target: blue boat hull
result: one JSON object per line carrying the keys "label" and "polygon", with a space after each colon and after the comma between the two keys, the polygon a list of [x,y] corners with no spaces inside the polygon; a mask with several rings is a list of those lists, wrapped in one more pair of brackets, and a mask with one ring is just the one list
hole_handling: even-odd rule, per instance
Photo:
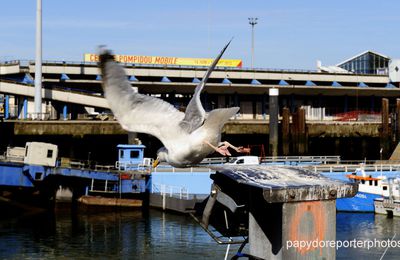
{"label": "blue boat hull", "polygon": [[377,198],[382,197],[378,195],[362,192],[358,192],[354,197],[350,198],[345,198],[337,199],[336,204],[337,211],[356,212],[374,212],[374,199]]}

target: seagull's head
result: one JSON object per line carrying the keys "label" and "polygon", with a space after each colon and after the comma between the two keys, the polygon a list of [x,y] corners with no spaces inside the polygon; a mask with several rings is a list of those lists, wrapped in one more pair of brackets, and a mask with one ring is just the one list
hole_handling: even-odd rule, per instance
{"label": "seagull's head", "polygon": [[167,162],[168,160],[168,150],[164,147],[160,148],[157,152],[157,157],[153,164],[153,167],[155,167],[161,162]]}

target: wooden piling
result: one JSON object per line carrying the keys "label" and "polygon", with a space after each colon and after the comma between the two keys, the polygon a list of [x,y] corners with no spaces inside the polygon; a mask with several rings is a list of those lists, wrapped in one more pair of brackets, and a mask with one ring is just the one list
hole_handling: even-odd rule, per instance
{"label": "wooden piling", "polygon": [[382,98],[382,107],[381,111],[382,119],[381,125],[380,140],[380,145],[382,150],[381,153],[381,159],[385,159],[388,157],[390,150],[389,152],[390,146],[390,138],[389,117],[389,100],[386,98]]}
{"label": "wooden piling", "polygon": [[306,130],[306,124],[305,113],[305,109],[301,107],[301,108],[298,109],[298,122],[297,120],[298,126],[298,149],[299,155],[303,155],[306,153],[307,149]]}
{"label": "wooden piling", "polygon": [[400,99],[396,99],[396,117],[395,124],[396,122],[395,128],[396,130],[395,135],[396,143],[400,142]]}
{"label": "wooden piling", "polygon": [[297,155],[299,154],[298,145],[298,111],[297,111],[292,114],[292,122],[290,131],[291,137],[292,149],[292,153],[293,155]]}
{"label": "wooden piling", "polygon": [[389,133],[389,100],[386,98],[382,98],[382,134],[384,135],[388,135]]}
{"label": "wooden piling", "polygon": [[284,107],[282,111],[282,128],[281,126],[282,132],[282,151],[283,155],[289,155],[290,153],[290,113],[289,108],[285,107]]}
{"label": "wooden piling", "polygon": [[307,141],[306,128],[305,109],[303,108],[298,108],[297,112],[295,112],[292,116],[292,124],[291,133],[293,148],[293,154],[296,155],[303,155],[307,152],[308,148]]}

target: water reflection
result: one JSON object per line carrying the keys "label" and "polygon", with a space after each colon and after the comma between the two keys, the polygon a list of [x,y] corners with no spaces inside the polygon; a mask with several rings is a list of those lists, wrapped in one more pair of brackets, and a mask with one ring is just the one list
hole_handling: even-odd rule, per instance
{"label": "water reflection", "polygon": [[[172,214],[154,210],[145,213],[141,211],[127,211],[103,213],[83,213],[75,214],[68,210],[62,210],[52,214],[47,213],[31,216],[10,219],[0,220],[0,259],[91,259],[95,258],[106,259],[223,259],[225,254],[226,246],[217,245],[189,216]],[[342,213],[337,215],[337,240],[350,240],[354,239],[367,240],[380,240],[392,238],[394,234],[400,234],[400,218],[388,219],[384,216],[369,214],[346,214]],[[337,253],[337,259],[351,259],[355,258],[372,259],[379,259],[385,248],[373,248],[369,250],[365,248],[341,248]],[[383,259],[399,259],[400,253],[400,248],[390,248]],[[231,247],[230,258],[236,252],[237,246]],[[397,236],[395,240],[400,240]]]}
{"label": "water reflection", "polygon": [[[347,248],[343,247],[338,250],[337,255],[337,259],[353,259],[357,258],[366,259],[380,259],[386,248],[382,247],[379,247],[380,242],[384,240],[392,239],[400,241],[400,218],[388,218],[384,215],[378,215],[362,213],[357,214],[349,213],[339,213],[337,216],[337,239],[342,241],[355,239],[365,241],[369,240],[372,241],[377,241],[368,251],[368,246],[356,248],[350,247]],[[383,259],[400,259],[400,247],[388,248]]]}
{"label": "water reflection", "polygon": [[169,214],[158,211],[151,211],[147,214],[140,211],[110,213],[72,214],[68,212],[58,212],[54,214],[42,214],[25,218],[2,220],[0,224],[0,259],[43,258],[50,259],[69,258],[90,259],[94,258],[141,259],[220,259],[224,256],[226,247],[217,245],[192,219],[187,216]]}

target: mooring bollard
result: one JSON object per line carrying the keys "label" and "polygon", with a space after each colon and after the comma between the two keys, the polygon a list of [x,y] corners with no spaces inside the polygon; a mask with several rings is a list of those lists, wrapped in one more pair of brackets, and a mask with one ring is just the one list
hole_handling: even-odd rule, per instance
{"label": "mooring bollard", "polygon": [[[214,181],[211,194],[204,208],[202,216],[198,221],[203,228],[220,244],[243,243],[235,257],[247,256],[254,259],[335,259],[336,247],[332,246],[336,241],[336,199],[354,196],[358,188],[357,184],[330,179],[308,170],[292,167],[270,166],[225,166],[223,167],[215,167],[216,173],[210,176]],[[209,225],[213,226],[219,234],[229,239],[224,240],[209,229]],[[247,241],[249,245],[247,255],[241,252]],[[239,236],[245,237],[242,241],[233,239]]]}

